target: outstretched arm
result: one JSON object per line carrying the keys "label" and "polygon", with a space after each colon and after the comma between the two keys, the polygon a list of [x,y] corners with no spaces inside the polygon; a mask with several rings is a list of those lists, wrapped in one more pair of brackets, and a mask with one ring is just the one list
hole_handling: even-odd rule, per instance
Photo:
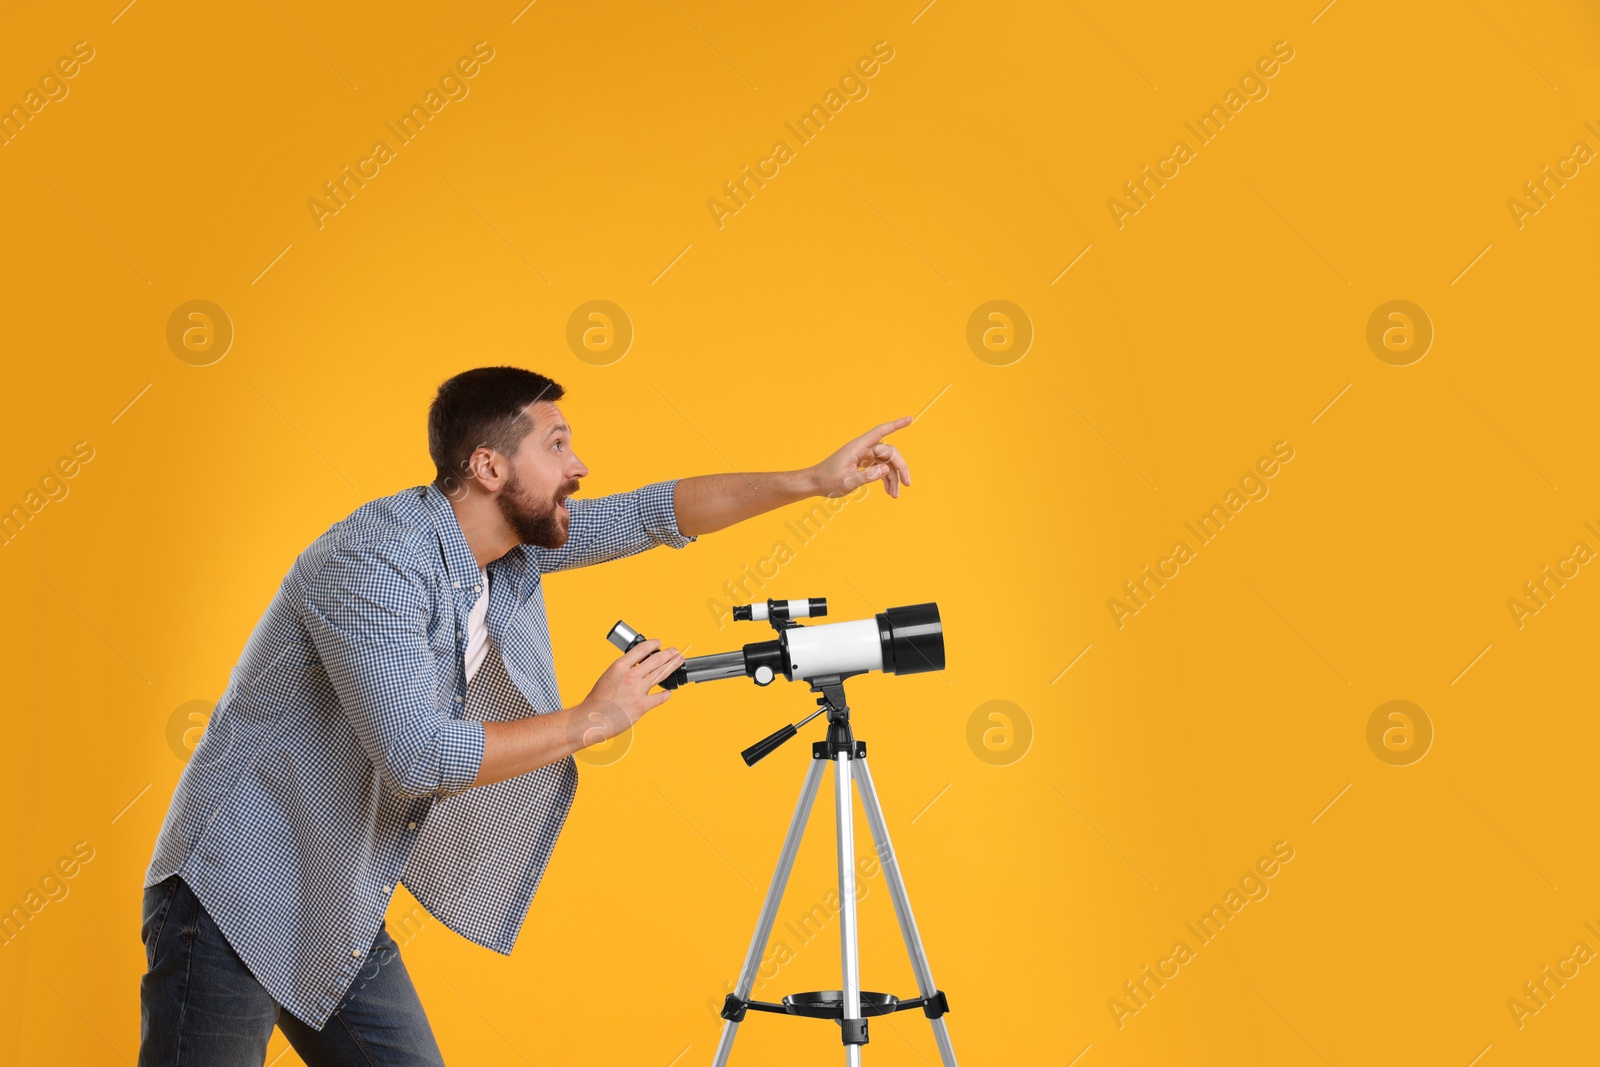
{"label": "outstretched arm", "polygon": [[896,447],[882,441],[889,434],[910,425],[912,418],[906,417],[880,425],[852,440],[818,464],[799,470],[784,472],[716,474],[679,479],[675,485],[674,500],[678,529],[688,537],[720,530],[744,520],[812,496],[844,496],[870,481],[881,479],[890,496],[898,498],[900,484],[911,485],[908,466]]}

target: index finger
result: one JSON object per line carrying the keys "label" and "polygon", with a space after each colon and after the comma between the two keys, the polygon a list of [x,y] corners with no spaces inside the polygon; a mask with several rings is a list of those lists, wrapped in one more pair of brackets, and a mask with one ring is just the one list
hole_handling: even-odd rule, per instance
{"label": "index finger", "polygon": [[877,426],[858,440],[874,444],[890,433],[908,426],[914,421],[914,417],[907,416]]}
{"label": "index finger", "polygon": [[657,639],[648,639],[633,646],[619,658],[619,662],[630,668],[636,665],[661,647],[661,641]]}

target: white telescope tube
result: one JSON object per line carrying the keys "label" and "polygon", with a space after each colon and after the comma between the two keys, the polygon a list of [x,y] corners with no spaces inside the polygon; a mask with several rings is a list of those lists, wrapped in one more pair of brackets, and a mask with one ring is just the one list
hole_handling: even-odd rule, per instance
{"label": "white telescope tube", "polygon": [[792,680],[809,680],[816,677],[864,671],[875,671],[883,669],[883,655],[878,624],[875,618],[795,628],[784,631]]}

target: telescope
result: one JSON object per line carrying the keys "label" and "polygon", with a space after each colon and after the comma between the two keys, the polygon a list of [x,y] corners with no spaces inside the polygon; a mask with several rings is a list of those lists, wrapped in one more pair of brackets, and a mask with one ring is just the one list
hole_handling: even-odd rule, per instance
{"label": "telescope", "polygon": [[[768,621],[777,632],[777,639],[746,644],[741,650],[686,658],[684,664],[659,684],[670,691],[686,684],[747,676],[759,686],[770,685],[779,675],[790,681],[810,681],[831,676],[847,676],[872,671],[904,675],[945,669],[945,656],[941,621],[936,603],[891,607],[869,619],[805,626],[796,620],[824,617],[828,611],[825,597],[799,600],[772,600],[733,607],[735,621]],[[624,653],[645,638],[620,619],[607,634],[607,640]]]}
{"label": "telescope", "polygon": [[[942,626],[937,603],[927,603],[890,608],[867,619],[807,626],[796,620],[822,618],[828,613],[826,599],[774,600],[733,607],[735,621],[767,621],[777,633],[777,639],[746,644],[741,650],[687,658],[683,665],[658,684],[670,691],[688,683],[747,677],[764,688],[781,675],[787,680],[808,682],[813,691],[822,693],[818,710],[798,723],[788,725],[740,753],[750,767],[797,734],[798,729],[825,711],[844,709],[843,679],[871,671],[907,675],[945,669],[945,655]],[[607,640],[624,653],[646,638],[620,619],[607,634]]]}
{"label": "telescope", "polygon": [[[740,650],[689,658],[660,685],[669,690],[694,682],[746,677],[765,688],[778,677],[807,683],[817,698],[817,710],[741,752],[750,767],[798,734],[798,729],[826,712],[828,720],[827,738],[813,744],[806,777],[736,987],[726,995],[720,1015],[725,1022],[712,1067],[726,1067],[738,1029],[752,1012],[830,1019],[838,1024],[849,1067],[861,1067],[861,1047],[869,1041],[869,1018],[918,1009],[930,1021],[943,1067],[957,1067],[944,1016],[951,1009],[946,994],[935,984],[868,766],[866,742],[854,735],[844,689],[845,679],[873,670],[903,676],[945,669],[945,650],[939,609],[934,602],[892,608],[864,620],[804,624],[828,615],[825,598],[801,600],[772,600],[733,607],[735,620],[770,623],[777,638],[744,645]],[[827,764],[834,765],[836,827],[843,989],[789,994],[778,1003],[752,999],[753,986]],[[859,794],[918,985],[919,996],[908,998],[861,989],[856,904],[854,798]],[[646,639],[620,619],[607,634],[607,640],[624,653]]]}

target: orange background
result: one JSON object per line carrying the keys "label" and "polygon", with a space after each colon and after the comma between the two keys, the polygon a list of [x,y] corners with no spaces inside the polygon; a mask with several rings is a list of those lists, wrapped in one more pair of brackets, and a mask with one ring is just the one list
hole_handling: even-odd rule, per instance
{"label": "orange background", "polygon": [[[1585,565],[1521,627],[1507,603],[1581,542],[1600,549],[1592,316],[1600,179],[1587,164],[1520,221],[1507,202],[1583,143],[1600,149],[1600,16],[1590,4],[1244,5],[833,5],[476,3],[332,8],[291,0],[225,5],[109,0],[0,13],[0,102],[19,101],[80,40],[94,55],[1,151],[8,404],[0,439],[0,506],[21,505],[79,441],[94,452],[0,551],[11,827],[0,855],[0,908],[22,903],[79,843],[91,856],[0,950],[0,1063],[130,1063],[138,1047],[139,886],[165,806],[202,716],[295,553],[358,503],[428,479],[423,412],[438,381],[470,365],[514,361],[558,378],[595,493],[701,472],[799,467],[883,418],[919,415],[898,437],[916,482],[898,502],[874,490],[798,545],[793,506],[691,546],[551,579],[548,595],[565,698],[579,700],[613,653],[600,637],[615,618],[703,653],[733,648],[761,632],[716,622],[706,603],[788,540],[795,554],[757,596],[828,596],[836,620],[935,599],[947,622],[948,671],[855,681],[851,693],[962,1061],[971,1064],[1551,1064],[1591,1055],[1600,985],[1586,965],[1521,1026],[1506,1002],[1600,928],[1600,863],[1592,846],[1593,658],[1600,583]],[[737,751],[812,705],[800,686],[691,689],[583,768],[579,801],[512,957],[474,948],[398,899],[389,921],[453,1064],[705,1064],[804,770],[801,742],[749,770]],[[494,58],[320,230],[307,205],[480,40]],[[840,1053],[828,1024],[758,1016],[742,1028],[734,1063],[812,1064]],[[880,877],[862,902],[864,987],[911,995],[913,985]],[[831,804],[823,799],[779,919],[802,915],[832,886]],[[595,298],[623,308],[635,338],[615,362],[568,348],[568,317]],[[810,144],[785,131],[881,40],[894,54]],[[221,360],[168,346],[168,317],[197,298],[221,307],[235,334]],[[1369,347],[1368,318],[1389,300],[1412,301],[1435,335],[1421,359]],[[837,986],[837,923],[798,950],[758,995]],[[1186,931],[1281,841],[1294,852],[1209,945]],[[1281,441],[1294,453],[1208,545],[1186,531]],[[872,1024],[871,1064],[934,1063],[928,1026],[916,1012]],[[1209,144],[1187,130],[1280,42],[1293,52]],[[1027,352],[968,346],[968,319],[991,299],[1014,304],[1034,334]],[[794,156],[720,229],[706,202],[781,139]],[[1120,629],[1107,602],[1184,539],[1194,556]],[[1107,203],[1182,138],[1194,154],[1120,229]],[[1123,988],[1181,940],[1195,953],[1136,1013]],[[1392,699],[1415,705],[1401,720],[1368,721]]]}

